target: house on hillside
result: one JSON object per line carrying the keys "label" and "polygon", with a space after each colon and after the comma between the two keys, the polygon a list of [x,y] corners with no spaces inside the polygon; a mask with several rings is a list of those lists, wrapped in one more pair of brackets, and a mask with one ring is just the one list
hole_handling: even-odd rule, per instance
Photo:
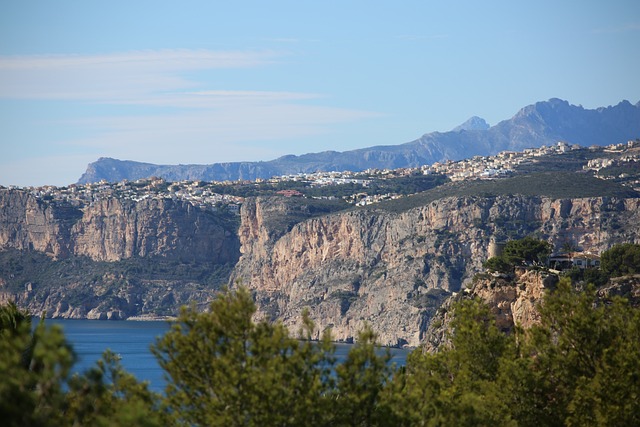
{"label": "house on hillside", "polygon": [[567,253],[558,253],[550,255],[548,259],[548,264],[550,268],[558,270],[564,270],[576,267],[580,269],[595,268],[600,268],[600,257],[594,254],[583,252],[569,252]]}

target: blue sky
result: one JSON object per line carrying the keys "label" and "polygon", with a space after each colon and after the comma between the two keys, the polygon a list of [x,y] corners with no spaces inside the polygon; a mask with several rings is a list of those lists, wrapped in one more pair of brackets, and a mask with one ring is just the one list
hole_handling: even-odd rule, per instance
{"label": "blue sky", "polygon": [[636,0],[590,1],[364,1],[117,1],[99,2],[58,0],[54,1],[5,1],[0,4],[0,185],[66,185],[77,181],[89,162],[105,157],[168,164],[272,159],[282,155],[405,143],[429,132],[449,130],[476,114],[493,125],[514,115],[522,106],[555,97],[589,108],[612,105],[626,99],[635,104],[640,98],[640,3]]}

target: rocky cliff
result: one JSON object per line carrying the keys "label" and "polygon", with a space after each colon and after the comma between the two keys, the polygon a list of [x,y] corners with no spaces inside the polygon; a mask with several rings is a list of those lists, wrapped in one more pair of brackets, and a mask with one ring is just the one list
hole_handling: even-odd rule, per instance
{"label": "rocky cliff", "polygon": [[535,233],[558,247],[567,242],[586,250],[600,252],[619,242],[640,242],[640,199],[593,198],[571,199],[553,199],[541,197],[499,196],[486,198],[476,197],[445,198],[398,213],[378,208],[346,211],[309,219],[291,226],[288,232],[275,232],[271,226],[275,220],[282,221],[288,216],[286,205],[278,198],[250,200],[243,206],[239,233],[242,254],[232,276],[240,280],[255,292],[259,317],[282,321],[295,330],[298,326],[304,309],[308,309],[319,329],[332,328],[335,339],[350,341],[366,322],[373,326],[383,344],[417,346],[422,340],[432,317],[445,298],[467,286],[486,258],[491,237],[514,238]]}
{"label": "rocky cliff", "polygon": [[[453,318],[453,305],[463,299],[476,298],[488,306],[495,318],[497,327],[505,333],[511,333],[516,325],[526,330],[540,321],[539,308],[548,292],[553,292],[560,279],[557,275],[549,271],[525,268],[516,268],[513,275],[481,273],[475,277],[471,286],[460,293],[451,296],[444,302],[430,323],[421,346],[424,352],[435,352],[450,345],[451,322]],[[633,307],[640,307],[640,275],[610,278],[608,282],[597,289],[596,294],[597,300],[606,304],[614,297],[623,297]],[[576,286],[585,286],[585,282],[578,282]]]}
{"label": "rocky cliff", "polygon": [[79,318],[109,318],[118,319],[141,315],[175,315],[182,304],[204,303],[212,298],[215,291],[228,280],[229,272],[240,256],[237,232],[237,219],[183,202],[169,199],[148,199],[137,201],[109,197],[86,204],[43,200],[23,190],[1,189],[0,197],[0,299],[13,299],[36,314],[46,311],[48,316]]}
{"label": "rocky cliff", "polygon": [[175,200],[148,198],[137,202],[109,196],[88,204],[41,200],[22,190],[0,190],[0,299],[12,298],[35,313],[46,310],[51,317],[125,318],[141,315],[173,315],[183,303],[199,303],[203,309],[220,285],[242,281],[255,295],[259,317],[283,322],[295,331],[306,308],[320,330],[331,327],[335,339],[351,341],[366,322],[373,326],[383,344],[417,346],[424,340],[427,329],[443,300],[469,286],[488,254],[490,239],[504,240],[535,234],[560,248],[564,243],[598,253],[619,242],[640,242],[640,198],[595,197],[583,198],[559,198],[497,195],[400,199],[372,207],[343,210],[343,205],[312,199],[275,197],[246,199],[239,218]]}
{"label": "rocky cliff", "polygon": [[159,256],[166,258],[179,258],[216,263],[233,262],[237,260],[239,243],[234,229],[224,224],[221,218],[209,211],[195,207],[189,203],[164,199],[146,199],[137,202],[115,198],[106,198],[85,206],[78,206],[57,202],[49,203],[22,190],[0,190],[0,249],[32,250],[44,253],[56,259],[72,256],[86,256],[96,261],[115,261],[135,257]]}

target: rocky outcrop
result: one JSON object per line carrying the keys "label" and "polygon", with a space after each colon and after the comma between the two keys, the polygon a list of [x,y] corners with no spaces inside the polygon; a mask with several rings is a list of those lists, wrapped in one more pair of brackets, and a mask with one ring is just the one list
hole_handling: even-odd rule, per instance
{"label": "rocky outcrop", "polygon": [[[268,227],[275,218],[286,222],[287,208],[279,199],[257,199],[244,204],[239,232],[242,255],[233,274],[234,279],[239,279],[255,293],[259,317],[282,321],[294,330],[299,326],[303,310],[308,309],[319,330],[331,328],[336,339],[351,341],[366,322],[372,325],[382,344],[415,346],[420,343],[436,310],[447,296],[468,286],[486,258],[491,237],[514,238],[536,233],[558,247],[567,242],[586,250],[600,252],[619,242],[639,241],[640,200],[601,198],[555,200],[541,197],[444,198],[400,213],[379,209],[353,210],[314,218],[294,224],[287,233],[277,233]],[[527,313],[531,308],[523,294],[514,308],[519,313]]]}
{"label": "rocky outcrop", "polygon": [[[47,283],[28,282],[20,289],[8,289],[7,280],[0,280],[0,305],[11,299],[20,307],[39,317],[43,312],[46,317],[55,318],[110,320],[124,320],[133,317],[151,319],[177,315],[181,306],[195,304],[202,311],[215,296],[216,288],[204,286],[200,283],[187,280],[163,279],[146,279],[122,274],[104,273],[100,276],[94,269],[86,275],[79,274],[67,278],[61,286],[51,286]],[[51,268],[57,261],[41,260],[45,267]]]}
{"label": "rocky outcrop", "polygon": [[[453,318],[453,305],[464,299],[475,298],[486,304],[495,318],[496,326],[505,333],[511,333],[516,325],[526,330],[540,322],[539,308],[548,292],[553,292],[560,278],[555,274],[545,270],[521,268],[517,268],[514,275],[481,273],[475,277],[472,286],[459,294],[453,295],[442,304],[429,326],[421,345],[424,352],[436,352],[450,345],[451,322]],[[640,275],[611,278],[604,286],[596,290],[597,302],[608,304],[612,298],[618,297],[626,299],[631,306],[640,307]],[[584,283],[579,283],[575,286],[584,286]]]}
{"label": "rocky outcrop", "polygon": [[129,258],[154,256],[220,263],[236,262],[239,255],[239,244],[234,227],[224,224],[222,220],[212,212],[195,207],[189,203],[167,199],[147,199],[137,202],[115,198],[107,198],[82,207],[53,201],[49,203],[22,190],[0,190],[0,250],[7,249],[30,250],[45,253],[55,259],[66,258],[70,256],[86,256],[96,261],[116,261]]}
{"label": "rocky outcrop", "polygon": [[542,301],[546,292],[555,288],[559,280],[558,276],[547,271],[521,268],[516,268],[514,276],[500,274],[480,273],[474,277],[472,285],[463,292],[453,295],[444,302],[430,323],[422,344],[423,350],[427,352],[436,352],[441,348],[450,345],[451,322],[453,318],[453,305],[463,299],[476,298],[488,306],[495,318],[496,326],[505,333],[510,333],[516,325],[526,329],[539,322],[540,316],[537,307]]}
{"label": "rocky outcrop", "polygon": [[0,190],[0,300],[12,299],[35,314],[46,312],[49,317],[101,319],[123,319],[133,316],[177,315],[181,305],[195,303],[205,306],[220,286],[227,283],[230,271],[240,256],[237,232],[237,218],[176,200],[150,198],[138,201],[109,197],[87,204],[43,200],[24,190]]}
{"label": "rocky outcrop", "polygon": [[[402,199],[368,208],[340,210],[344,207],[311,199],[278,197],[246,199],[238,222],[215,212],[172,199],[147,199],[137,202],[111,197],[86,205],[41,200],[22,190],[0,191],[0,298],[13,298],[36,313],[45,310],[52,316],[110,318],[176,314],[180,305],[195,302],[204,308],[220,284],[241,281],[254,293],[258,317],[282,322],[296,332],[307,309],[320,331],[330,328],[336,340],[351,341],[367,322],[375,329],[382,344],[416,346],[423,342],[434,315],[448,297],[469,287],[488,255],[491,238],[503,240],[534,234],[560,248],[565,242],[586,251],[601,252],[616,243],[640,241],[640,199],[603,197],[571,199],[517,196],[447,197],[432,201]],[[514,316],[523,321],[533,316],[532,303],[546,285],[542,281],[537,288],[503,289],[504,297],[513,301],[499,307],[503,317]]]}

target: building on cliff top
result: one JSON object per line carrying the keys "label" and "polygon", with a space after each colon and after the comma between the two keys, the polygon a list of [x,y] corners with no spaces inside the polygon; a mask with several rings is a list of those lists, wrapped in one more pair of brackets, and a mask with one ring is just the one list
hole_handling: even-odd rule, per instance
{"label": "building on cliff top", "polygon": [[600,257],[594,254],[582,252],[569,252],[567,253],[558,253],[550,255],[548,259],[548,264],[550,268],[557,270],[564,270],[576,267],[581,269],[594,268],[600,268]]}

